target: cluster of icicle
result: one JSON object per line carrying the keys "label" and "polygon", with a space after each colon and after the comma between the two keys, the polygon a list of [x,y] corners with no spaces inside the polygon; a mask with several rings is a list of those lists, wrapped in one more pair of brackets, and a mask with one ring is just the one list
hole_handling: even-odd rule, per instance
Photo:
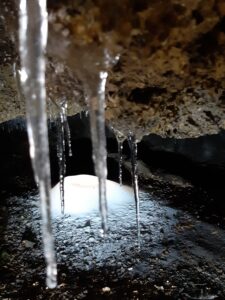
{"label": "cluster of icicle", "polygon": [[[47,42],[48,26],[48,17],[46,4],[46,0],[19,0],[19,48],[21,64],[20,77],[23,93],[26,99],[27,115],[27,123],[30,148],[30,152],[34,173],[40,196],[42,219],[42,231],[44,252],[47,268],[47,287],[54,288],[57,284],[57,267],[51,223],[50,194],[51,185],[50,182],[50,173],[49,150],[46,105],[45,68],[45,54]],[[105,125],[105,119],[104,115],[105,105],[105,87],[108,74],[104,69],[97,74],[99,78],[94,99],[90,95],[88,103],[90,119],[93,150],[93,158],[95,166],[95,172],[99,180],[99,205],[102,221],[102,227],[103,233],[107,233],[107,203],[106,198],[107,160]],[[67,104],[64,98],[59,105],[59,138],[58,149],[60,188],[62,214],[64,211],[64,180],[66,164],[65,163],[65,153],[66,143],[69,150],[69,155],[72,155],[69,129],[66,112]],[[134,135],[130,133],[128,140],[131,149],[132,163],[133,183],[135,195],[138,235],[139,246],[140,244],[139,209],[137,166],[136,158],[137,156],[137,146]],[[122,151],[124,139],[117,135],[118,140],[119,160],[119,176],[120,184],[122,184]]]}

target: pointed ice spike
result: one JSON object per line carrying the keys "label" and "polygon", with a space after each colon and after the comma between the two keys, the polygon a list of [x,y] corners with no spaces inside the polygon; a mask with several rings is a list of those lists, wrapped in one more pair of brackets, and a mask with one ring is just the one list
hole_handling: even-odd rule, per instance
{"label": "pointed ice spike", "polygon": [[69,156],[72,156],[72,150],[71,139],[71,135],[68,121],[67,116],[67,101],[65,98],[61,101],[60,105],[60,109],[62,116],[62,124],[64,128],[64,134],[65,138],[64,139],[66,143],[68,148],[68,152]]}
{"label": "pointed ice spike", "polygon": [[19,103],[22,102],[24,97],[23,96],[22,90],[21,89],[20,74],[20,70],[17,63],[15,62],[13,65],[13,74],[16,82],[16,86]]}
{"label": "pointed ice spike", "polygon": [[119,182],[122,187],[122,171],[123,157],[123,153],[122,155],[123,149],[123,143],[125,140],[126,139],[124,135],[119,131],[113,128],[112,129],[114,132],[115,136],[117,140],[118,146],[118,153],[119,169]]}
{"label": "pointed ice spike", "polygon": [[123,156],[123,142],[119,141],[118,144],[118,148],[119,164],[119,181],[121,187],[122,185],[122,172]]}
{"label": "pointed ice spike", "polygon": [[118,147],[118,155],[119,171],[119,177],[118,175],[120,186],[122,186],[122,173],[123,157],[123,143],[126,139],[126,138],[123,133],[116,129],[112,126],[111,127],[112,131],[113,131],[117,141]]}
{"label": "pointed ice spike", "polygon": [[39,187],[41,211],[42,215],[42,229],[44,253],[47,266],[47,287],[54,288],[57,284],[57,269],[54,248],[54,243],[51,225],[50,206],[50,173],[49,150],[47,126],[46,105],[45,70],[45,52],[47,40],[48,26],[46,4],[46,0],[19,0],[19,47],[21,66],[20,78],[24,94],[26,101],[28,134],[30,146],[30,154],[36,181]]}
{"label": "pointed ice spike", "polygon": [[64,125],[65,129],[66,140],[68,149],[68,154],[71,158],[73,154],[72,153],[71,135],[70,129],[67,117],[67,115],[65,115],[65,121]]}
{"label": "pointed ice spike", "polygon": [[106,145],[105,122],[105,89],[108,73],[102,71],[99,73],[99,77],[97,83],[96,91],[91,91],[88,100],[91,130],[93,159],[95,167],[95,172],[98,177],[99,181],[99,205],[102,221],[102,228],[105,235],[107,231],[107,207],[106,190],[107,168],[107,154]]}
{"label": "pointed ice spike", "polygon": [[132,174],[132,179],[134,191],[135,200],[136,212],[137,234],[138,242],[138,248],[140,249],[141,236],[140,235],[140,210],[138,182],[137,162],[137,143],[134,134],[130,132],[128,135],[128,141],[131,152],[131,156]]}
{"label": "pointed ice spike", "polygon": [[64,214],[65,205],[64,198],[64,188],[65,168],[66,168],[65,161],[65,139],[64,120],[64,114],[62,108],[60,107],[59,121],[58,132],[57,154],[58,157],[59,167],[60,192],[61,206],[61,213]]}
{"label": "pointed ice spike", "polygon": [[68,152],[69,156],[72,156],[71,137],[70,130],[67,118],[67,103],[66,99],[62,99],[59,104],[51,98],[51,103],[54,104],[57,109],[58,113],[58,134],[57,149],[57,153],[59,168],[60,195],[61,201],[61,211],[63,215],[64,213],[65,206],[64,195],[64,180],[66,173],[66,143],[68,148],[69,154]]}

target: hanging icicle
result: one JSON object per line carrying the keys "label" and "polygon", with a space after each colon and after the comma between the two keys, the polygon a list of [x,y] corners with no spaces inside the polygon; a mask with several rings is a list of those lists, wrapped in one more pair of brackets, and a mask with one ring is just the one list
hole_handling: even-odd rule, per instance
{"label": "hanging icicle", "polygon": [[132,174],[132,178],[134,193],[135,198],[136,214],[137,231],[138,245],[139,250],[140,248],[141,241],[140,230],[140,205],[139,196],[138,181],[137,162],[137,144],[136,139],[134,134],[130,132],[128,135],[128,141],[131,153],[131,158]]}
{"label": "hanging icicle", "polygon": [[119,181],[121,187],[122,185],[122,172],[123,156],[123,141],[118,141],[118,148],[119,164]]}
{"label": "hanging icicle", "polygon": [[51,225],[50,192],[50,173],[49,148],[47,126],[46,103],[45,72],[45,53],[47,40],[48,26],[46,4],[46,0],[20,0],[19,5],[19,47],[21,63],[21,67],[20,78],[26,102],[27,112],[27,124],[30,147],[30,152],[35,178],[39,189],[42,218],[42,229],[44,252],[47,268],[47,287],[54,288],[57,284],[57,269],[54,248],[54,243]]}
{"label": "hanging icicle", "polygon": [[123,156],[123,144],[126,139],[126,137],[119,131],[112,127],[112,129],[115,135],[118,145],[118,156],[119,172],[119,182],[122,187],[122,172]]}
{"label": "hanging icicle", "polygon": [[66,141],[68,149],[68,153],[69,157],[72,157],[73,155],[72,150],[71,135],[70,129],[67,117],[67,111],[64,115],[64,123],[65,131]]}
{"label": "hanging icicle", "polygon": [[57,127],[57,153],[59,168],[59,181],[61,205],[61,213],[64,214],[65,207],[64,194],[64,180],[66,173],[66,146],[68,149],[68,156],[72,156],[71,134],[67,118],[67,102],[65,98],[64,98],[58,104],[52,99],[50,99],[53,104],[55,105],[57,112],[58,110]]}
{"label": "hanging icicle", "polygon": [[101,71],[98,78],[97,83],[96,90],[89,91],[88,100],[89,113],[90,117],[90,122],[92,142],[92,152],[96,175],[99,181],[99,204],[102,221],[102,228],[104,235],[107,231],[107,207],[106,190],[107,168],[107,154],[106,145],[105,122],[105,90],[106,82],[108,74],[106,71]]}
{"label": "hanging icicle", "polygon": [[60,106],[59,118],[58,123],[59,121],[58,130],[58,137],[57,148],[57,152],[59,167],[59,179],[60,185],[59,183],[60,189],[61,209],[61,213],[64,214],[65,205],[64,198],[64,180],[66,171],[65,154],[65,137],[64,118],[64,114],[62,109]]}

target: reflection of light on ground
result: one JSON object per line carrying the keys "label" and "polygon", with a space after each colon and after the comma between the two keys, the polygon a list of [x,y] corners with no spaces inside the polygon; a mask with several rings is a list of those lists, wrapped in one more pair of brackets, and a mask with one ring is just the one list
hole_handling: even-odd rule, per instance
{"label": "reflection of light on ground", "polygon": [[[127,282],[137,284],[147,283],[146,289],[159,278],[159,269],[162,274],[162,283],[171,278],[171,285],[175,282],[179,284],[177,291],[182,289],[184,297],[191,299],[216,299],[215,289],[222,290],[223,286],[223,273],[225,272],[223,250],[225,246],[225,233],[218,225],[208,224],[179,209],[169,207],[162,201],[147,191],[140,190],[141,240],[141,253],[136,245],[137,237],[134,200],[129,198],[127,202],[117,203],[118,210],[109,213],[109,234],[103,239],[99,233],[100,225],[100,219],[98,209],[90,217],[85,214],[80,217],[79,215],[54,218],[53,227],[58,264],[61,272],[68,272],[68,278],[78,278],[82,280],[86,274],[91,281],[86,281],[85,290],[90,282],[91,289],[96,279],[96,286],[101,286],[103,277],[108,282],[113,282],[113,289],[119,277],[118,284],[123,284]],[[24,233],[31,231],[34,235],[34,241],[41,240],[39,201],[39,196],[32,194],[28,197],[14,196],[8,199],[8,211],[6,232],[6,249],[12,253],[18,249],[15,255],[16,259],[11,259],[7,265],[28,270],[33,269],[39,273],[42,264],[40,260],[41,244],[36,241],[34,247],[25,248],[21,240],[24,240]],[[19,285],[13,286],[14,289],[20,286],[20,292],[24,286],[24,272]],[[31,275],[31,270],[26,274],[26,280],[30,285]],[[212,292],[207,288],[215,285],[215,277],[218,284]],[[55,211],[61,212],[58,198],[58,206],[54,207]],[[72,195],[74,200],[79,200],[78,195]],[[208,275],[210,270],[214,277]],[[30,253],[31,259],[27,258]],[[76,175],[75,179],[81,177]],[[87,181],[83,181],[86,186]]]}
{"label": "reflection of light on ground", "polygon": [[[65,177],[64,185],[65,201],[65,213],[72,215],[88,214],[98,210],[99,206],[98,179],[96,176],[86,175],[77,175],[75,176],[71,176]],[[133,190],[129,187],[125,186],[121,186],[117,183],[109,180],[108,179],[106,184],[107,194],[107,199],[109,211],[113,211],[118,210],[125,204],[134,203]],[[60,193],[60,187],[59,182],[51,191],[52,211],[52,215],[56,216],[61,214]]]}

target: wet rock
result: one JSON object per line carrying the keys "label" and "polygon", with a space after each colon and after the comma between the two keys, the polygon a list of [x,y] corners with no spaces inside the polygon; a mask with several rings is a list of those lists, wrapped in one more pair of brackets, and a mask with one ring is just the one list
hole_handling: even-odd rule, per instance
{"label": "wet rock", "polygon": [[187,158],[195,162],[200,164],[220,166],[221,167],[225,166],[225,158],[224,154],[225,152],[224,148],[225,138],[225,131],[221,130],[218,134],[212,135],[208,134],[201,137],[195,139],[189,138],[183,139],[167,138],[163,138],[159,136],[155,135],[149,135],[144,137],[139,145],[139,153],[144,155],[144,151],[150,158],[150,152],[165,152],[182,156]]}
{"label": "wet rock", "polygon": [[111,290],[110,287],[103,287],[102,290],[103,293],[110,293]]}
{"label": "wet rock", "polygon": [[[112,53],[121,53],[120,61],[110,70],[107,88],[107,99],[106,116],[111,125],[127,134],[129,129],[134,131],[140,139],[144,134],[155,133],[159,135],[181,138],[217,133],[221,128],[225,128],[224,117],[224,68],[225,64],[224,51],[225,46],[224,21],[224,8],[223,1],[215,0],[205,3],[201,1],[183,1],[182,4],[174,0],[165,3],[161,2],[135,1],[130,2],[125,0],[112,2],[84,1],[81,6],[79,2],[67,1],[48,2],[50,22],[49,47],[47,69],[47,88],[49,97],[55,101],[63,97],[67,97],[69,106],[68,111],[71,116],[85,108],[83,82],[74,67],[80,63],[88,68],[89,57],[98,58],[99,52],[93,51],[92,44],[102,47],[107,46]],[[10,17],[16,15],[13,1],[8,0],[1,2],[0,38],[1,48],[0,64],[2,69],[0,107],[2,121],[24,114],[24,101],[17,96],[17,85],[13,77],[12,64],[16,61],[17,51],[16,41],[17,31],[17,20]],[[79,61],[74,60],[76,52],[79,47],[86,50],[80,52]],[[68,40],[70,45],[75,44],[75,51],[66,49],[65,45]],[[89,26],[89,19],[93,20],[92,27]],[[54,110],[54,104],[50,103]]]}
{"label": "wet rock", "polygon": [[22,243],[25,248],[33,248],[35,244],[35,243],[32,242],[27,240],[23,240]]}

